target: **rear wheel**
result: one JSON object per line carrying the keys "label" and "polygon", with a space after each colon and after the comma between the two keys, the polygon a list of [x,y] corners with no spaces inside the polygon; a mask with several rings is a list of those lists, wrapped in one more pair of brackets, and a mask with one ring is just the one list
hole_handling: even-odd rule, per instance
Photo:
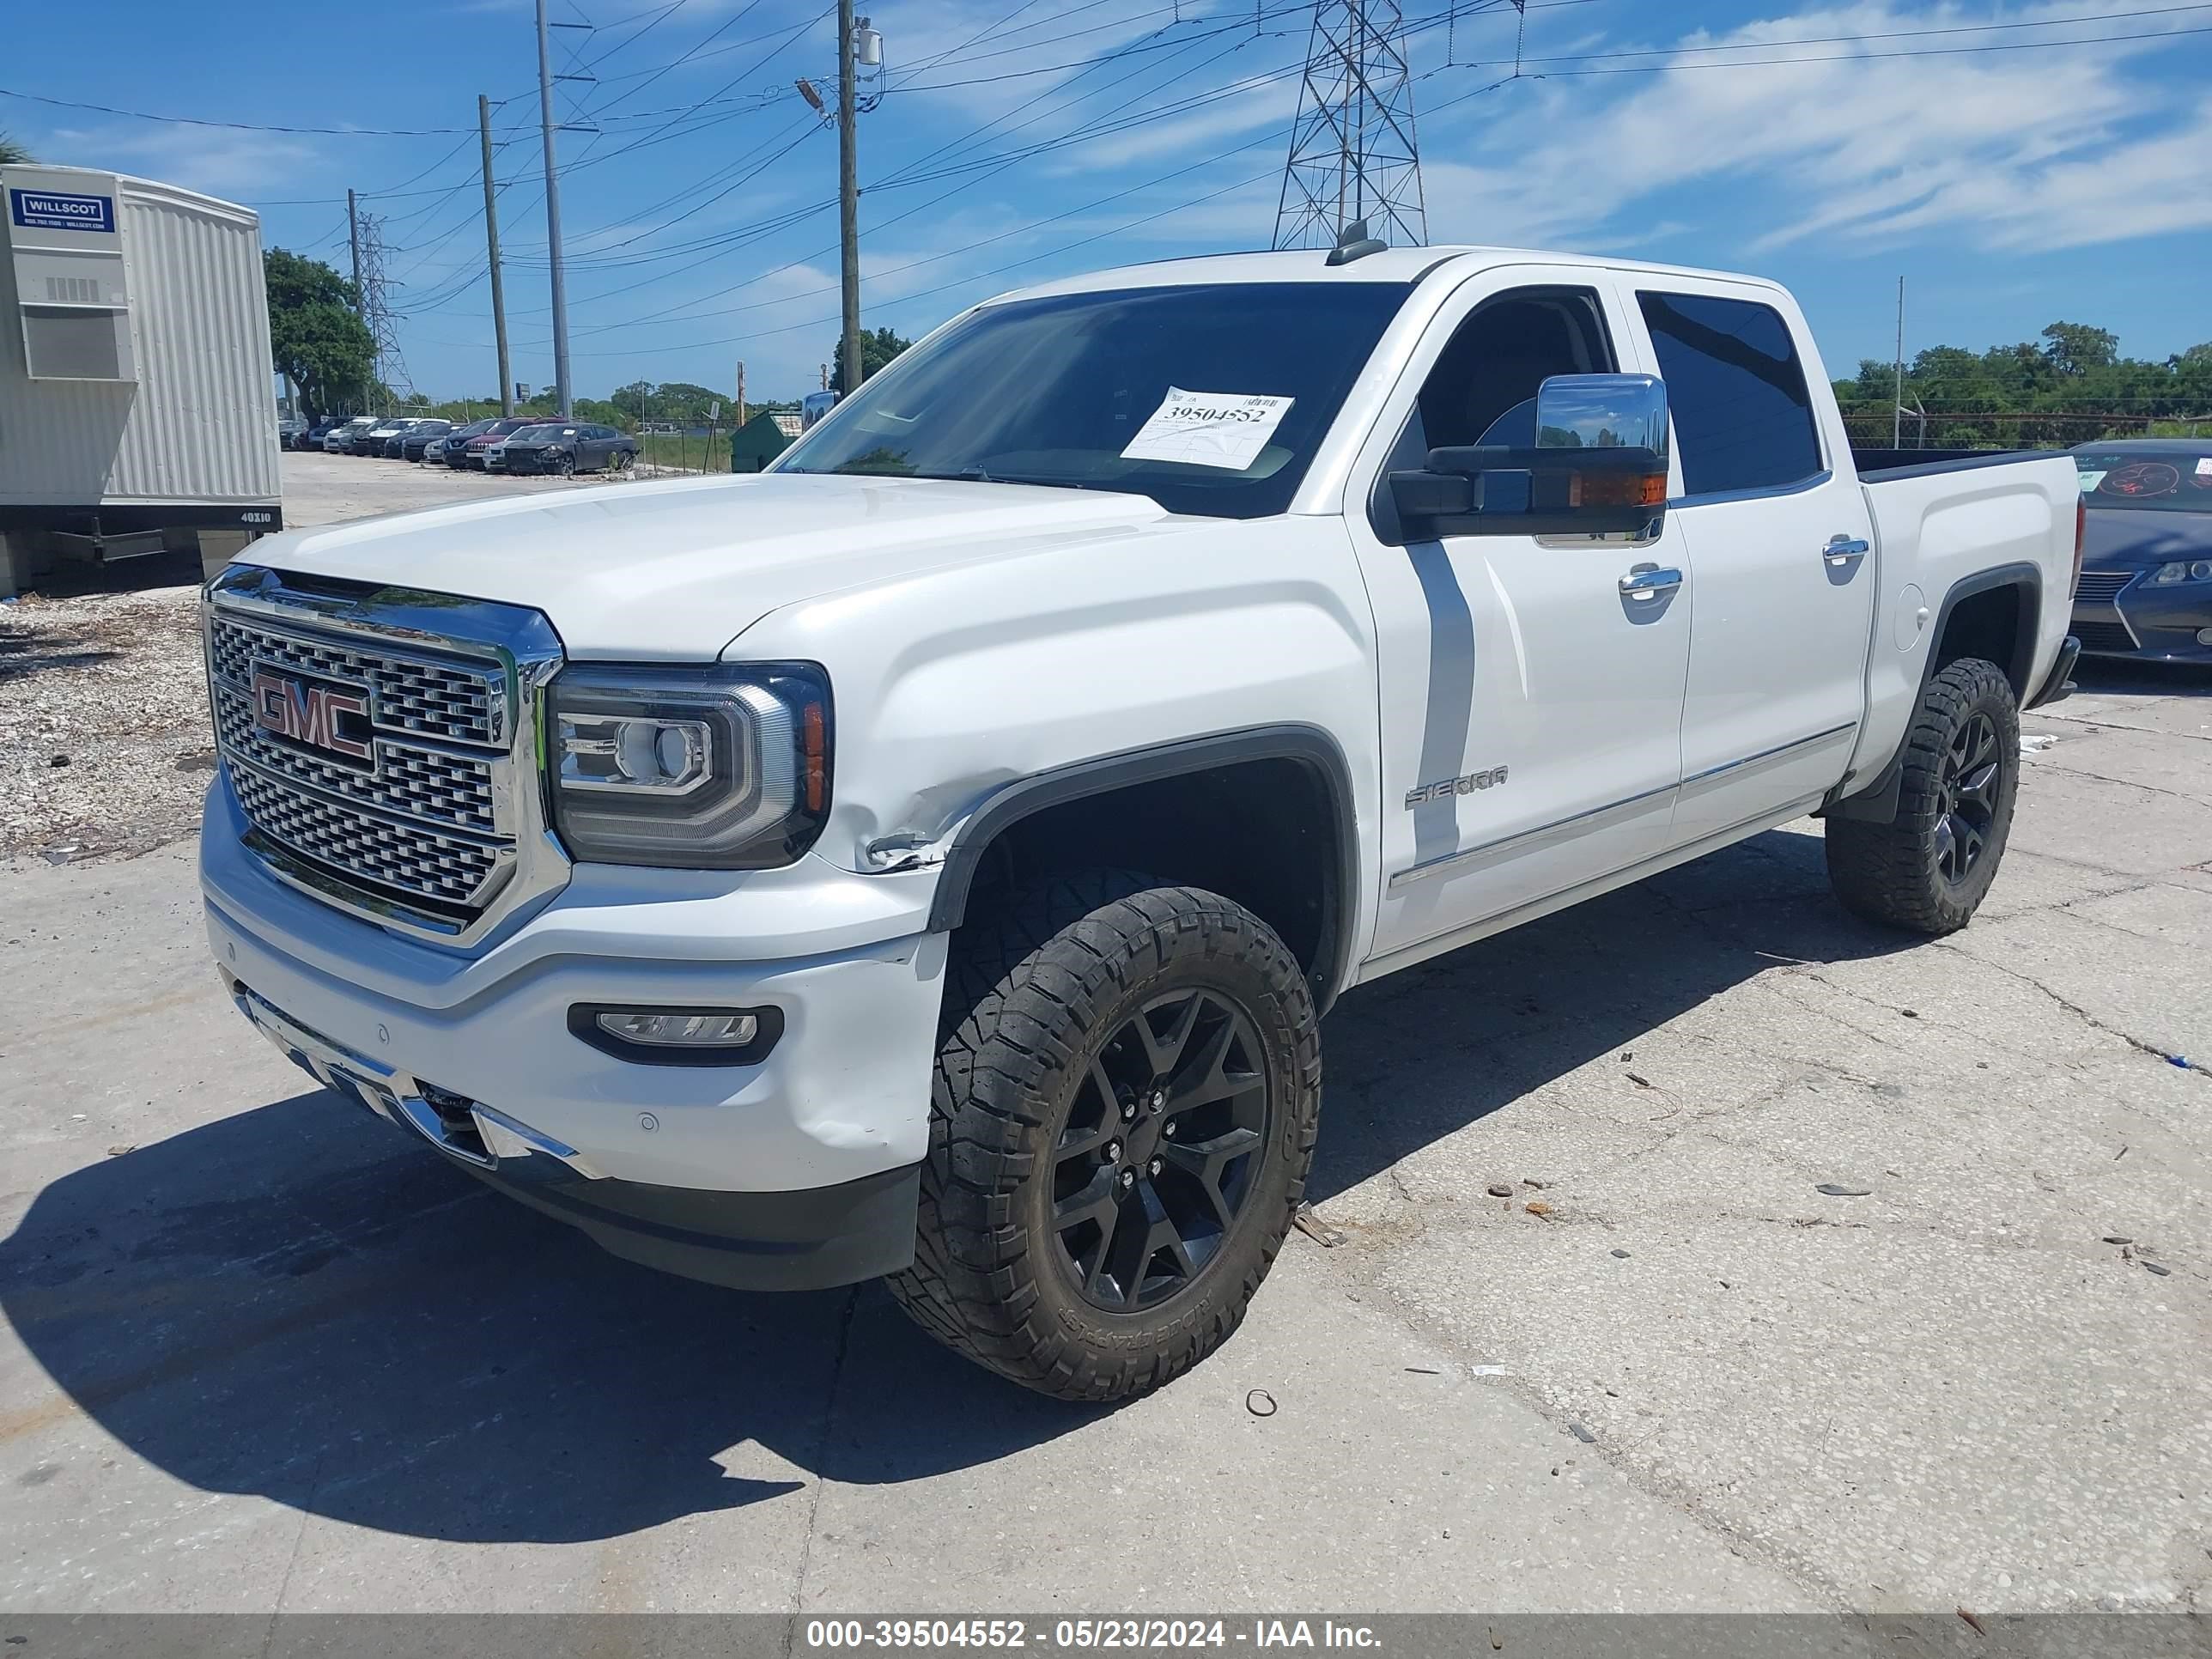
{"label": "rear wheel", "polygon": [[934,1090],[915,1266],[889,1282],[906,1310],[955,1351],[1026,1386],[1066,1400],[1114,1401],[1158,1386],[1205,1358],[1237,1328],[1287,1232],[1310,1162],[1319,1099],[1319,1033],[1311,994],[1295,957],[1263,921],[1218,894],[1101,871],[1021,890],[957,939]]}
{"label": "rear wheel", "polygon": [[1985,896],[2002,860],[2016,799],[2020,749],[2018,711],[2012,687],[2002,671],[1985,659],[1966,659],[1949,664],[1927,684],[1905,741],[1898,811],[1887,824],[1831,817],[1826,825],[1826,860],[1832,887],[1847,908],[1870,921],[1933,936],[1965,927]]}

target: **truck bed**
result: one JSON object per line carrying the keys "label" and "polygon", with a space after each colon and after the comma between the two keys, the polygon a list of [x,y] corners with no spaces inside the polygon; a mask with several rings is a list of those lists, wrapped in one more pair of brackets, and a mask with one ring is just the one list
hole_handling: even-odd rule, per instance
{"label": "truck bed", "polygon": [[1862,482],[1878,482],[1892,478],[1960,471],[2051,456],[2063,452],[2043,450],[2010,450],[1862,447],[1854,444],[1851,452]]}

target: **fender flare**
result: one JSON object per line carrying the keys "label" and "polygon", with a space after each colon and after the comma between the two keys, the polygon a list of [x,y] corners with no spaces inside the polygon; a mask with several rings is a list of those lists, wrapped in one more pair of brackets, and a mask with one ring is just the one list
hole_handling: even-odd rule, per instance
{"label": "fender flare", "polygon": [[[2031,684],[2043,601],[2042,571],[2033,563],[2020,562],[1972,573],[1958,580],[1947,590],[1929,635],[1929,645],[1922,666],[1916,701],[1936,672],[1937,649],[1958,603],[1979,593],[2009,586],[2028,589],[2027,614],[2014,645],[2010,664],[2002,664],[2024,708],[2035,689]],[[1898,749],[1872,781],[1847,795],[1841,792],[1850,785],[1839,785],[1819,809],[1820,815],[1885,823],[1894,820],[1899,799],[1905,744],[1901,738]]]}
{"label": "fender flare", "polygon": [[1008,783],[985,798],[953,834],[933,898],[927,931],[949,933],[964,922],[969,898],[988,849],[1009,828],[1044,810],[1138,784],[1151,783],[1261,760],[1288,760],[1303,765],[1321,786],[1336,840],[1334,867],[1325,869],[1321,938],[1309,976],[1320,1012],[1325,1012],[1348,979],[1358,889],[1358,828],[1349,764],[1336,738],[1317,726],[1285,723],[1216,733],[1076,762]]}

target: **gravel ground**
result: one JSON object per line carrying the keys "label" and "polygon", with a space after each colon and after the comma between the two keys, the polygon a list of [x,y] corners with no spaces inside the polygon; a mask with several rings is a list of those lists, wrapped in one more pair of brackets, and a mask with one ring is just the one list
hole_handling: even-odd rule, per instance
{"label": "gravel ground", "polygon": [[49,599],[32,593],[0,610],[0,861],[43,856],[56,864],[95,854],[144,851],[194,830],[214,762],[197,624],[196,585]]}
{"label": "gravel ground", "polygon": [[[27,593],[0,611],[0,867],[145,852],[195,830],[214,761],[197,622],[199,571],[196,559],[166,555],[114,567],[94,588],[76,574],[54,594]],[[343,457],[289,453],[283,456],[286,525],[298,528],[397,513],[482,496],[550,490],[622,487],[605,479],[508,478]]]}

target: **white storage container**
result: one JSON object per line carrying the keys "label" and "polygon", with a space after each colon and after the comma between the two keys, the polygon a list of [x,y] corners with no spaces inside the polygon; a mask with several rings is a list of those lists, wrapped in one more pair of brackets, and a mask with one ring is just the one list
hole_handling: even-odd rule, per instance
{"label": "white storage container", "polygon": [[161,183],[81,168],[14,165],[0,168],[0,594],[24,581],[60,556],[110,556],[205,540],[210,552],[282,526],[274,388],[258,215],[252,210]]}

